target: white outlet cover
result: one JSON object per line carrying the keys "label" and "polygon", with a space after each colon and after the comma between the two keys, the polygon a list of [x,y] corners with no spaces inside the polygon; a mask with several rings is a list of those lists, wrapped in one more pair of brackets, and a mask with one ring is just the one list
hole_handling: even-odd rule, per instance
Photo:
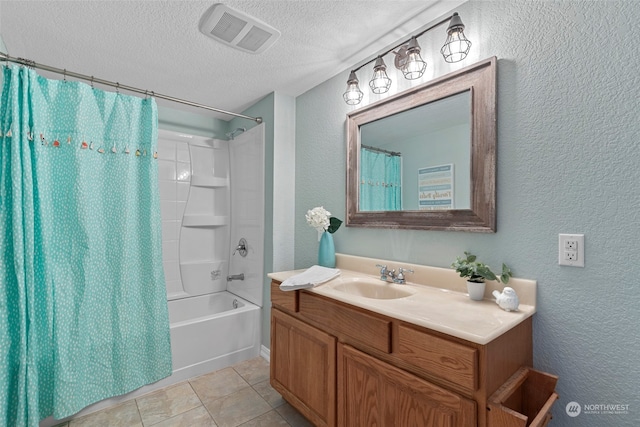
{"label": "white outlet cover", "polygon": [[[584,234],[559,234],[558,251],[558,264],[563,265],[577,267],[585,267],[584,242]],[[568,241],[576,242],[576,246],[575,250],[568,249],[571,245],[567,245]]]}

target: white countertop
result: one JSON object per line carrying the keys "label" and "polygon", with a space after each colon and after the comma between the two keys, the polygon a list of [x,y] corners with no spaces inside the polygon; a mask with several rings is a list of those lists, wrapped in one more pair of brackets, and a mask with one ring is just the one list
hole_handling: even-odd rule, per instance
{"label": "white countertop", "polygon": [[[519,311],[508,312],[501,309],[490,294],[493,289],[501,290],[505,285],[496,282],[488,283],[484,301],[471,301],[465,291],[466,281],[458,276],[453,269],[447,269],[344,255],[338,254],[337,268],[341,270],[341,275],[332,280],[308,290],[308,291],[394,318],[480,344],[486,344],[509,330],[534,314],[536,310],[535,299],[536,282],[531,280],[512,278],[508,285],[516,290],[520,300]],[[394,299],[372,299],[336,290],[335,286],[347,284],[357,278],[378,281],[383,285],[410,292],[410,296]],[[413,269],[416,273],[408,278],[406,284],[385,284],[379,278],[375,264],[383,263],[392,268],[400,267]],[[270,273],[268,277],[281,282],[305,270],[296,270]]]}

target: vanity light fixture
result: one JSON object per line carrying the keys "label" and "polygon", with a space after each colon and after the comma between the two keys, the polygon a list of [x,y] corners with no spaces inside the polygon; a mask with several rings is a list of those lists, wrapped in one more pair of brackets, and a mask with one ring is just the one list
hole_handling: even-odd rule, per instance
{"label": "vanity light fixture", "polygon": [[391,80],[388,76],[386,72],[386,65],[384,62],[383,58],[379,56],[376,60],[373,70],[374,70],[374,73],[369,85],[373,93],[379,94],[384,93],[388,91],[391,85]]}
{"label": "vanity light fixture", "polygon": [[464,29],[465,27],[460,18],[458,13],[454,13],[450,21],[450,23],[447,29],[448,36],[443,47],[441,48],[441,52],[446,62],[451,63],[458,62],[464,59],[467,55],[471,47],[471,43],[464,34]]}
{"label": "vanity light fixture", "polygon": [[360,89],[358,85],[359,82],[356,76],[355,71],[351,71],[349,78],[347,82],[347,90],[344,92],[343,97],[345,101],[348,105],[356,105],[360,103],[363,97],[363,93]]}
{"label": "vanity light fixture", "polygon": [[[368,84],[374,94],[382,94],[389,90],[391,81],[386,72],[386,67],[383,57],[392,52],[395,54],[394,63],[397,69],[401,70],[406,79],[413,80],[422,77],[428,64],[421,58],[421,49],[416,39],[427,32],[445,23],[449,22],[447,30],[448,35],[444,45],[440,50],[446,62],[451,63],[463,60],[467,55],[471,47],[471,43],[464,34],[464,25],[456,12],[396,46],[377,56],[375,60],[373,77]],[[363,94],[358,85],[358,80],[355,73],[362,68],[374,61],[371,59],[351,71],[347,83],[347,91],[342,95],[347,105],[357,105],[362,101]]]}

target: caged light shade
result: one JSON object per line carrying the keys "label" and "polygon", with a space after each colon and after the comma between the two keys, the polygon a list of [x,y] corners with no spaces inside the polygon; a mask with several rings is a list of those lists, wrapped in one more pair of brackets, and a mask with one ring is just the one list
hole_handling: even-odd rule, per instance
{"label": "caged light shade", "polygon": [[464,59],[467,55],[471,47],[471,43],[464,34],[464,29],[465,27],[460,18],[458,13],[454,13],[450,21],[447,31],[448,35],[444,45],[441,49],[441,52],[446,62],[451,63],[458,62]]}
{"label": "caged light shade", "polygon": [[373,68],[374,72],[372,79],[370,80],[369,85],[373,93],[377,94],[381,94],[387,92],[391,85],[391,80],[388,76],[386,72],[386,65],[382,57],[378,56],[375,63]]}
{"label": "caged light shade", "polygon": [[360,103],[363,97],[363,93],[360,89],[358,85],[359,82],[356,76],[355,71],[351,71],[349,78],[347,82],[347,90],[344,92],[343,97],[345,101],[348,105],[356,105]]}
{"label": "caged light shade", "polygon": [[426,69],[427,64],[421,57],[420,52],[421,50],[416,37],[412,37],[409,42],[407,47],[405,64],[401,70],[405,78],[409,80],[417,79],[421,77]]}

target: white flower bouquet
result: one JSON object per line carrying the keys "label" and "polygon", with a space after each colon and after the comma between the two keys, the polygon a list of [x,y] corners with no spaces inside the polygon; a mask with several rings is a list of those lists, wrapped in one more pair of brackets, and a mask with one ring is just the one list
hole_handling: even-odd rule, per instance
{"label": "white flower bouquet", "polygon": [[305,215],[307,222],[310,226],[314,228],[320,233],[327,231],[330,233],[335,233],[339,228],[342,223],[342,221],[336,217],[332,217],[330,212],[320,206],[307,211],[307,214]]}

